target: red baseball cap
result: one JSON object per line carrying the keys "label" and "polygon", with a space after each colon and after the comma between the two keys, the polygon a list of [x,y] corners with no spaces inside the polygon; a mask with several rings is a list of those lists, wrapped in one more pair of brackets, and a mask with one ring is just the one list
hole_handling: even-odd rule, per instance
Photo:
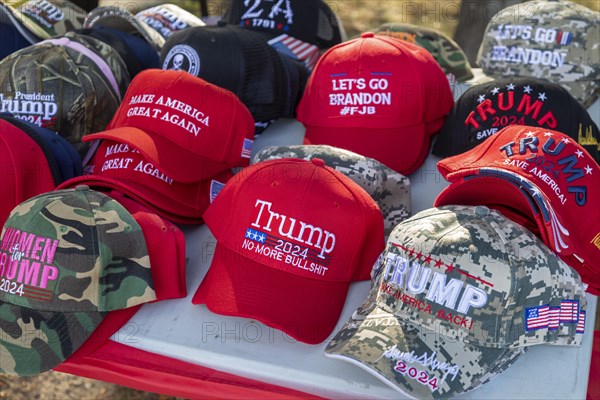
{"label": "red baseball cap", "polygon": [[[155,302],[172,299],[187,297],[185,274],[186,270],[185,247],[185,236],[179,228],[157,215],[142,205],[130,199],[117,191],[111,191],[108,195],[123,205],[141,227],[148,250],[152,277],[156,294]],[[143,305],[139,305],[109,312],[86,341],[67,361],[91,354],[110,338],[113,334],[123,327]]]}
{"label": "red baseball cap", "polygon": [[2,188],[0,196],[0,223],[3,225],[12,210],[18,205],[24,201],[39,194],[48,192],[54,189],[56,185],[47,157],[38,143],[25,132],[3,119],[0,119],[0,187]]}
{"label": "red baseball cap", "polygon": [[187,183],[196,182],[216,175],[229,169],[248,165],[254,136],[254,121],[249,111],[234,94],[183,71],[168,71],[149,69],[138,74],[132,81],[119,108],[105,131],[84,136],[83,140],[108,139],[126,144],[138,150],[164,172],[179,182]]}
{"label": "red baseball cap", "polygon": [[306,139],[313,144],[325,144],[346,149],[377,160],[400,173],[407,175],[414,171],[422,164],[429,153],[431,137],[439,132],[454,103],[448,81],[443,71],[428,51],[418,46],[389,37],[368,32],[356,39],[342,43],[332,48],[323,55],[316,65],[297,110],[297,119],[306,126]]}
{"label": "red baseball cap", "polygon": [[[573,139],[561,132],[528,126],[514,125],[505,128],[473,149],[462,154],[444,159],[438,163],[439,172],[451,183],[436,199],[434,207],[453,204],[486,205],[502,212],[509,218],[525,226],[538,236],[568,264],[579,272],[590,293],[600,293],[600,168],[589,153]],[[583,217],[586,223],[580,223]]]}
{"label": "red baseball cap", "polygon": [[223,186],[233,175],[231,171],[227,170],[214,177],[197,182],[189,183],[183,183],[176,181],[156,167],[138,151],[127,144],[108,140],[102,140],[94,155],[86,167],[86,175],[69,180],[62,184],[60,188],[74,187],[80,184],[85,184],[96,189],[115,189],[129,196],[170,221],[183,224],[195,224],[202,223],[202,215]]}
{"label": "red baseball cap", "polygon": [[314,344],[322,342],[334,329],[343,308],[350,282],[369,279],[372,266],[384,247],[383,217],[377,205],[366,192],[346,176],[326,166],[322,160],[279,159],[252,165],[233,177],[204,215],[206,223],[217,240],[217,245],[210,269],[193,297],[193,304],[204,304],[215,313],[256,319],[305,343]]}

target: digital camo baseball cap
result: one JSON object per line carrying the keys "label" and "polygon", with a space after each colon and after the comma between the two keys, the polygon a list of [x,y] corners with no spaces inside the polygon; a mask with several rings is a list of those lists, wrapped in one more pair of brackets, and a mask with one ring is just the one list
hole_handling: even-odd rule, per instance
{"label": "digital camo baseball cap", "polygon": [[154,29],[166,39],[172,34],[181,30],[196,26],[205,26],[205,24],[201,19],[178,6],[174,4],[165,3],[141,11],[136,14],[136,17]]}
{"label": "digital camo baseball cap", "polygon": [[[593,294],[600,293],[600,190],[600,167],[587,151],[566,134],[560,132],[537,127],[514,125],[505,128],[472,150],[440,161],[437,166],[442,176],[451,183],[436,198],[434,206],[455,204],[474,205],[485,205],[499,210],[509,218],[525,226],[535,234],[564,261],[579,272],[583,281],[588,285],[587,290]],[[585,224],[581,223],[581,215],[585,215]]]}
{"label": "digital camo baseball cap", "polygon": [[380,35],[385,35],[417,45],[424,48],[431,53],[447,76],[450,82],[464,82],[474,77],[467,57],[458,44],[452,39],[443,33],[437,30],[421,26],[399,23],[387,23],[377,28],[374,32]]}
{"label": "digital camo baseball cap", "polygon": [[86,341],[108,312],[133,306],[155,300],[148,252],[141,227],[126,209],[110,197],[81,186],[75,189],[50,192],[32,198],[22,203],[13,210],[3,228],[0,247],[0,274],[4,283],[0,292],[0,372],[27,376],[41,373],[58,365]]}
{"label": "digital camo baseball cap", "polygon": [[478,55],[477,62],[485,74],[498,78],[513,76],[542,78],[562,85],[586,108],[590,106],[598,96],[600,89],[600,48],[597,41],[600,36],[600,14],[582,5],[569,1],[543,0],[534,0],[504,8],[489,21]]}
{"label": "digital camo baseball cap", "polygon": [[350,151],[325,145],[297,145],[295,146],[274,146],[263,149],[257,153],[251,161],[251,164],[274,159],[293,158],[308,160],[315,158],[321,159],[330,167],[350,178],[368,193],[378,205],[382,213],[384,220],[385,237],[389,236],[393,228],[411,215],[411,192],[409,179],[374,159],[366,157]]}
{"label": "digital camo baseball cap", "polygon": [[15,21],[15,26],[19,27],[21,32],[25,27],[24,35],[32,44],[38,41],[51,38],[83,27],[86,12],[73,2],[66,0],[2,0],[0,7],[5,7],[11,14]]}
{"label": "digital camo baseball cap", "polygon": [[192,299],[193,304],[205,304],[209,310],[218,314],[256,319],[305,343],[314,344],[324,341],[332,332],[339,319],[351,282],[369,279],[371,268],[384,246],[383,220],[378,206],[365,191],[344,175],[326,166],[323,160],[315,158],[310,161],[289,158],[261,162],[244,169],[231,179],[205,213],[204,218],[217,243],[211,266]]}
{"label": "digital camo baseball cap", "polygon": [[[48,40],[22,49],[0,61],[0,69],[7,72],[0,76],[0,112],[8,112],[17,117],[44,127],[58,133],[69,141],[83,156],[88,146],[82,142],[82,137],[86,134],[103,130],[118,107],[120,98],[119,91],[128,78],[120,82],[112,73],[110,66],[103,58],[86,46],[68,37],[62,37]],[[112,75],[112,79],[107,78],[107,74]]]}
{"label": "digital camo baseball cap", "polygon": [[156,30],[141,19],[137,17],[131,12],[128,9],[116,6],[102,6],[94,9],[87,14],[83,26],[85,28],[92,28],[102,26],[123,31],[142,38],[148,42],[158,53],[165,42],[165,38]]}
{"label": "digital camo baseball cap", "polygon": [[447,399],[473,389],[508,367],[530,346],[545,344],[567,346],[580,346],[585,326],[586,296],[578,274],[554,255],[543,243],[527,230],[487,207],[448,206],[426,210],[403,222],[394,229],[373,271],[374,283],[369,297],[324,349],[327,356],[347,361],[366,370],[390,386],[413,398],[426,399]]}
{"label": "digital camo baseball cap", "polygon": [[482,143],[489,137],[510,125],[525,125],[550,129],[565,133],[585,148],[596,161],[600,163],[600,134],[598,128],[585,108],[568,93],[562,86],[541,79],[512,77],[475,85],[464,92],[456,102],[433,146],[433,154],[442,157],[454,156],[467,151]]}

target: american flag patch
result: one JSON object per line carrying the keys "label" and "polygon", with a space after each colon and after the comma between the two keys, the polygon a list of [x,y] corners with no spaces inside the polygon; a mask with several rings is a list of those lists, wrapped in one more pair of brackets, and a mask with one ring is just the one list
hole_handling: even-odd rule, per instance
{"label": "american flag patch", "polygon": [[558,31],[557,34],[556,39],[556,43],[562,45],[569,45],[572,41],[573,37],[573,33],[572,32],[564,31]]}
{"label": "american flag patch", "polygon": [[249,139],[244,139],[243,148],[242,147],[241,157],[246,158],[251,158],[251,155],[254,141]]}
{"label": "american flag patch", "polygon": [[210,192],[210,203],[212,203],[217,196],[224,187],[225,185],[224,183],[214,180],[211,181]]}
{"label": "american flag patch", "polygon": [[550,319],[550,308],[547,304],[543,306],[541,306],[530,308],[526,308],[525,313],[526,331],[528,331],[546,328],[548,327]]}
{"label": "american flag patch", "polygon": [[579,319],[577,323],[576,332],[577,333],[583,334],[585,329],[586,313],[585,311],[581,311],[579,314]]}
{"label": "american flag patch", "polygon": [[579,309],[579,301],[575,300],[562,300],[560,308],[560,322],[563,323],[563,322],[570,323],[574,323],[578,321]]}
{"label": "american flag patch", "polygon": [[304,63],[306,67],[312,70],[320,56],[320,50],[317,46],[297,39],[286,34],[283,34],[270,40],[268,43],[279,52],[284,54],[291,58],[296,59]]}

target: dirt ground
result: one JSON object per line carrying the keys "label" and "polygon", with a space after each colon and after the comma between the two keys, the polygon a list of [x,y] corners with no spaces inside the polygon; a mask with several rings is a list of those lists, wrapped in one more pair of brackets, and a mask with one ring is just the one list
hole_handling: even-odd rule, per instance
{"label": "dirt ground", "polygon": [[[401,22],[426,25],[443,31],[451,36],[458,22],[456,15],[458,1],[454,0],[428,1],[382,0],[326,0],[341,19],[350,38],[387,22]],[[13,377],[0,374],[0,399],[20,400],[43,399],[58,399],[97,400],[112,399],[135,400],[172,400],[176,398],[132,389],[103,382],[51,371],[35,377]],[[121,5],[138,10],[166,2],[159,0],[149,0],[137,1],[137,8],[134,0],[101,0],[100,5]],[[582,0],[578,2],[596,10],[600,10],[600,0]],[[172,0],[171,3],[182,4],[192,10],[197,7],[192,0]],[[212,1],[212,9],[222,7],[222,0]],[[411,3],[412,12],[407,16],[407,3]],[[430,12],[438,8],[440,12]]]}

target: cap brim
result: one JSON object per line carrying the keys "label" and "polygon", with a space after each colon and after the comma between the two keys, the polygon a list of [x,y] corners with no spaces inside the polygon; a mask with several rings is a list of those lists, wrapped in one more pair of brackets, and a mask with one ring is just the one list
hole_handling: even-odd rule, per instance
{"label": "cap brim", "polygon": [[[331,333],[337,324],[344,305],[350,282],[332,282],[305,278],[264,266],[233,251],[217,242],[214,256],[209,270],[192,299],[192,304],[206,304],[209,310],[218,314],[256,319],[272,327],[280,330],[299,341],[310,344],[322,343]],[[309,261],[306,267],[311,266]]]}
{"label": "cap brim", "polygon": [[160,135],[133,127],[120,127],[83,136],[82,141],[89,142],[98,139],[106,139],[126,144],[137,150],[146,158],[151,161],[163,172],[178,182],[187,183],[198,182],[215,176],[231,168],[228,164],[205,159],[183,147],[177,145],[172,141],[167,139]]}
{"label": "cap brim", "polygon": [[380,162],[386,166],[404,175],[410,174],[418,169],[424,162],[429,152],[431,138],[425,131],[424,124],[405,127],[384,129],[380,128],[352,128],[317,126],[307,126],[305,136],[310,144],[324,144],[349,150],[364,156],[372,158]]}
{"label": "cap brim", "polygon": [[136,186],[125,183],[127,182],[96,175],[83,175],[64,182],[56,188],[58,190],[63,189],[74,188],[79,185],[86,185],[94,189],[99,189],[100,191],[113,190],[117,190],[130,197],[162,217],[174,223],[187,224],[203,224],[202,213],[177,203],[171,198],[149,188],[142,186]]}
{"label": "cap brim", "polygon": [[521,349],[487,348],[469,344],[452,337],[447,337],[437,332],[404,322],[396,316],[376,307],[364,307],[353,314],[352,318],[328,344],[325,353],[328,357],[340,359],[358,366],[372,374],[393,388],[411,397],[422,399],[443,399],[450,398],[474,389],[493,376],[494,372],[506,367],[516,361],[522,353]]}
{"label": "cap brim", "polygon": [[36,375],[54,368],[65,360],[86,342],[103,319],[106,313],[90,312],[61,313],[40,311],[18,306],[5,302],[0,302],[0,372],[25,376]]}

